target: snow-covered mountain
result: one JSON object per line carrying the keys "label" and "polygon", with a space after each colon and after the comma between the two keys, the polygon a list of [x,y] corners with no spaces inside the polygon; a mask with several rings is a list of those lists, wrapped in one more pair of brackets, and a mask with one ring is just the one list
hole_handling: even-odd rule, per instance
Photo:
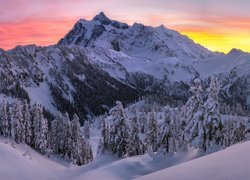
{"label": "snow-covered mountain", "polygon": [[[156,27],[156,28],[135,23],[131,26],[117,21],[111,20],[102,12],[90,21],[80,19],[68,34],[62,39],[57,44],[71,47],[76,45],[84,47],[90,51],[90,56],[99,61],[111,64],[115,63],[120,64],[129,72],[136,72],[141,71],[159,78],[163,78],[166,74],[166,71],[170,71],[168,75],[174,80],[179,80],[188,79],[185,75],[195,73],[195,70],[205,76],[206,76],[216,73],[229,72],[236,66],[241,66],[245,65],[249,59],[250,55],[239,50],[234,49],[226,55],[219,53],[212,52],[203,47],[177,32],[169,29],[163,26]],[[215,70],[209,69],[203,73],[210,61],[212,61],[211,64]],[[176,73],[170,74],[171,70],[176,71]],[[213,61],[222,61],[217,64]],[[125,77],[120,74],[119,78]],[[110,72],[111,75],[116,75],[118,74],[113,74]],[[183,71],[182,75],[179,71]],[[186,66],[184,67],[179,67],[177,66]],[[204,68],[203,70],[200,66]]]}
{"label": "snow-covered mountain", "polygon": [[122,100],[125,104],[137,100],[140,96],[152,94],[169,103],[176,103],[176,101],[186,101],[189,95],[189,80],[198,75],[206,82],[209,76],[216,75],[219,79],[221,90],[220,95],[221,101],[231,105],[238,101],[244,107],[246,92],[246,79],[250,74],[250,54],[234,49],[227,54],[212,52],[197,44],[187,37],[180,34],[163,26],[155,27],[146,26],[136,23],[131,26],[124,23],[109,19],[104,13],[100,13],[91,20],[79,20],[68,34],[55,45],[44,47],[38,47],[34,45],[20,46],[8,51],[0,50],[0,73],[1,93],[16,97],[29,99],[33,102],[41,104],[51,111],[59,110],[63,111],[67,110],[71,115],[76,111],[82,118],[89,114],[101,114],[114,104],[115,100]]}
{"label": "snow-covered mountain", "polygon": [[226,101],[230,98],[233,103],[239,101],[244,107],[246,91],[246,80],[249,75],[250,63],[250,54],[237,49],[233,49],[227,54],[212,52],[197,44],[187,37],[180,34],[163,26],[156,27],[156,28],[135,23],[131,26],[120,22],[109,19],[102,12],[90,21],[84,20],[79,20],[68,34],[64,38],[60,40],[58,44],[69,47],[80,46],[85,48],[88,55],[96,64],[109,73],[110,76],[133,85],[138,88],[138,81],[149,77],[158,79],[162,85],[173,87],[170,82],[179,82],[183,81],[187,82],[199,73],[202,79],[206,79],[213,74],[219,78],[221,85],[221,98]]}

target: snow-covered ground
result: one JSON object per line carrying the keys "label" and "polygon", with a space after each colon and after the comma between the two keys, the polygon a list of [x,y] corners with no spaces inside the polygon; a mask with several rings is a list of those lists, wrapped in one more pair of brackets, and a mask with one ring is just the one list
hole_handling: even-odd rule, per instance
{"label": "snow-covered ground", "polygon": [[[196,149],[191,149],[186,152],[181,152],[163,158],[153,159],[146,155],[120,159],[108,154],[96,156],[95,160],[87,165],[78,167],[64,161],[59,160],[53,156],[49,158],[41,155],[27,146],[22,144],[16,145],[14,149],[9,140],[0,137],[0,179],[11,180],[21,179],[30,180],[36,179],[49,180],[88,179],[106,179],[110,180],[115,179],[132,179],[136,178],[147,179],[184,179],[191,180],[209,179],[228,180],[235,179],[248,180],[250,177],[250,158],[249,153],[250,145],[250,141],[237,144],[226,149],[200,158],[201,154]],[[95,135],[91,141],[95,144],[97,142]],[[95,132],[91,134],[96,135]]]}
{"label": "snow-covered ground", "polygon": [[19,180],[23,179],[27,180],[42,179],[57,179],[57,178],[65,168],[61,163],[55,162],[41,155],[30,148],[26,145],[21,144],[16,146],[14,149],[12,146],[10,140],[0,138],[0,179],[7,180]]}
{"label": "snow-covered ground", "polygon": [[180,179],[185,180],[212,180],[210,179],[217,180],[237,180],[235,179],[244,180],[250,180],[250,141],[245,141],[247,142],[240,143],[232,146],[224,150],[202,157],[179,165],[156,172],[140,178],[138,179],[147,180],[155,179],[160,180],[162,179],[180,180]]}

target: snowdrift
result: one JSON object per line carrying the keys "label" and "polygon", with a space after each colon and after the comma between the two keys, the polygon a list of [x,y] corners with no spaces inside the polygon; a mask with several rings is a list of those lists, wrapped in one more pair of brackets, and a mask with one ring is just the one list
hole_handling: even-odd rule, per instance
{"label": "snowdrift", "polygon": [[202,157],[179,165],[144,176],[138,179],[144,180],[148,180],[155,179],[159,180],[163,179],[180,180],[223,180],[233,180],[237,179],[244,180],[250,180],[250,141],[245,141],[247,142],[240,143],[232,146],[224,150]]}

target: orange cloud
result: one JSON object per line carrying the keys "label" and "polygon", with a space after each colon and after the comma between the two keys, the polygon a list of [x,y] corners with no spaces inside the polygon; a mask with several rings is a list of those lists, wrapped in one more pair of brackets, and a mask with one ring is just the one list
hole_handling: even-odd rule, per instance
{"label": "orange cloud", "polygon": [[63,20],[58,20],[42,21],[34,20],[17,23],[0,23],[0,47],[5,49],[9,49],[14,47],[17,45],[35,44],[44,46],[45,45],[50,45],[55,43],[67,33],[72,27],[76,21],[76,19],[61,19]]}
{"label": "orange cloud", "polygon": [[218,51],[227,53],[233,48],[239,48],[245,51],[250,52],[250,37],[249,33],[250,25],[250,17],[223,17],[203,16],[193,15],[189,15],[185,16],[185,13],[181,14],[157,14],[149,15],[145,16],[142,20],[143,23],[150,25],[158,26],[160,24],[166,25],[168,28],[176,30],[189,37],[198,43],[204,46],[213,51]]}
{"label": "orange cloud", "polygon": [[[163,24],[169,28],[174,29],[188,36],[196,42],[206,47],[211,50],[216,51],[228,52],[233,48],[239,48],[250,53],[250,37],[249,33],[250,25],[250,18],[236,17],[215,17],[189,16],[185,17],[185,14],[163,14],[159,15],[157,14],[147,15],[143,17],[131,16],[129,14],[119,15],[118,20],[128,22],[126,23],[132,24],[136,21],[149,25],[156,26]],[[14,47],[17,45],[24,45],[28,44],[47,45],[55,44],[57,42],[72,28],[74,24],[79,18],[64,18],[47,20],[45,19],[27,20],[19,22],[5,23],[0,23],[0,48],[9,49]],[[86,17],[84,18],[91,19],[92,15]]]}

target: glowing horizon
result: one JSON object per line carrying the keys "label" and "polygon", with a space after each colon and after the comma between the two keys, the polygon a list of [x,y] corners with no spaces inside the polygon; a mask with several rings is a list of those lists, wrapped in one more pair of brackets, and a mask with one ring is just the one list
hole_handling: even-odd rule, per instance
{"label": "glowing horizon", "polygon": [[169,0],[157,0],[154,2],[147,0],[129,0],[125,1],[121,0],[114,1],[110,0],[103,2],[85,0],[56,0],[52,1],[48,0],[12,0],[11,2],[7,0],[0,0],[1,5],[0,10],[0,48],[6,49],[10,49],[18,45],[34,44],[43,46],[55,44],[71,29],[77,20],[81,18],[90,20],[102,10],[111,19],[127,23],[131,25],[136,22],[152,26],[158,26],[162,24],[168,28],[175,30],[191,38],[196,42],[213,51],[227,52],[234,48],[237,48],[250,53],[250,36],[249,32],[250,28],[250,1],[244,0],[222,0],[218,1],[212,0],[181,0],[173,2]]}

